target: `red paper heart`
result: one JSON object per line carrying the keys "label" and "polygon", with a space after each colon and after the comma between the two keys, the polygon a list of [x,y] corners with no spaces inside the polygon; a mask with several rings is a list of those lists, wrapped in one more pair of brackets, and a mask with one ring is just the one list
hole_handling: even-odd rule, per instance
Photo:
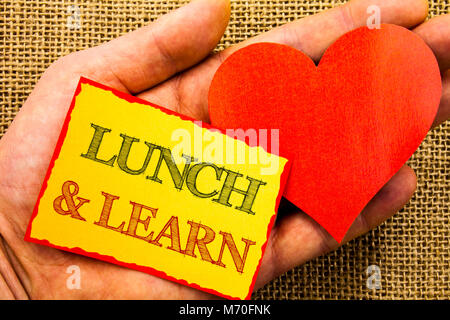
{"label": "red paper heart", "polygon": [[381,29],[370,30],[366,27],[359,28],[344,35],[327,50],[317,68],[311,59],[296,49],[281,44],[263,43],[250,45],[232,54],[220,67],[214,77],[209,92],[209,109],[212,125],[223,128],[280,129],[280,155],[292,160],[292,166],[284,196],[323,226],[337,241],[341,241],[354,220],[369,201],[380,189],[401,167],[416,150],[430,128],[438,108],[442,89],[439,67],[432,51],[417,35],[402,27],[391,25],[382,25]]}

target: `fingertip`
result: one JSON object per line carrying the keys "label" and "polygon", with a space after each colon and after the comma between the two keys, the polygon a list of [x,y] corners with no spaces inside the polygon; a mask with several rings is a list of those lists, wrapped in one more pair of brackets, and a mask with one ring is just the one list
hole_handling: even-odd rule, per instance
{"label": "fingertip", "polygon": [[419,23],[424,21],[427,19],[429,12],[429,4],[428,0],[420,0],[418,4],[419,10],[422,14],[422,16],[420,20],[419,18]]}
{"label": "fingertip", "polygon": [[221,34],[220,39],[227,27],[230,19],[231,13],[231,4],[230,0],[222,0],[216,1],[218,0],[211,0],[210,1],[214,2],[218,1],[217,2],[219,6],[219,9],[221,13],[220,21],[222,22],[222,26],[220,34]]}
{"label": "fingertip", "polygon": [[204,32],[198,35],[200,37],[205,37],[205,39],[208,43],[211,50],[215,47],[222,37],[228,25],[231,13],[231,7],[230,0],[193,0],[192,3],[195,3],[197,7],[196,9],[198,13],[203,14],[203,18]]}
{"label": "fingertip", "polygon": [[400,210],[412,197],[417,187],[417,178],[414,171],[408,166],[404,165],[388,182],[376,195],[366,207],[364,213],[369,225],[373,228]]}
{"label": "fingertip", "polygon": [[450,14],[446,14],[433,18],[414,29],[414,32],[420,36],[428,45],[432,49],[435,54],[438,61],[440,67],[442,71],[444,71],[450,68]]}
{"label": "fingertip", "polygon": [[[401,25],[405,27],[410,28],[420,24],[427,18],[429,10],[429,5],[427,0],[390,0],[392,3],[392,9],[397,9],[396,15],[396,19],[389,23]],[[385,11],[389,15],[388,10],[388,6]]]}
{"label": "fingertip", "polygon": [[417,187],[417,178],[414,171],[408,166],[404,165],[389,181],[379,192],[377,195],[379,201],[382,201],[389,206],[388,207],[397,209],[395,211],[399,210],[404,204],[406,204],[414,193]]}
{"label": "fingertip", "polygon": [[433,128],[438,126],[449,119],[450,119],[450,69],[445,72],[442,75],[443,86],[443,90],[440,104],[439,109],[436,116],[433,124]]}
{"label": "fingertip", "polygon": [[196,3],[200,6],[204,6],[203,13],[207,12],[211,13],[209,17],[210,21],[221,25],[224,30],[228,24],[231,13],[231,5],[230,0],[193,0],[192,2]]}
{"label": "fingertip", "polygon": [[220,21],[225,23],[228,24],[231,12],[231,4],[230,0],[194,0],[197,1],[203,1],[207,3],[211,8],[211,10],[215,11],[219,16]]}
{"label": "fingertip", "polygon": [[398,212],[412,197],[417,187],[417,179],[413,170],[405,164],[372,199],[366,206],[359,216],[355,220],[341,244],[349,241],[375,228]]}
{"label": "fingertip", "polygon": [[406,165],[402,168],[404,172],[404,178],[405,190],[408,191],[406,194],[407,201],[412,197],[415,192],[417,188],[417,177],[413,169]]}
{"label": "fingertip", "polygon": [[429,11],[429,5],[427,0],[396,0],[401,2],[401,7],[404,8],[402,17],[403,21],[402,25],[409,28],[413,27],[420,24],[427,18]]}
{"label": "fingertip", "polygon": [[[226,21],[228,22],[231,14],[231,1],[229,0],[219,0],[220,3],[222,3],[223,7],[224,16]],[[214,1],[216,0],[211,0]]]}

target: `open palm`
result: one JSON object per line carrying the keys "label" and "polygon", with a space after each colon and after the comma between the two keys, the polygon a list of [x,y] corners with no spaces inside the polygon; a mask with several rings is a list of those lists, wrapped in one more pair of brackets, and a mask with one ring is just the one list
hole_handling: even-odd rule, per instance
{"label": "open palm", "polygon": [[[208,56],[222,36],[229,20],[230,8],[227,0],[196,0],[149,25],[98,47],[75,53],[58,60],[45,72],[0,143],[0,298],[67,298],[112,299],[116,298],[171,299],[196,299],[214,297],[205,293],[143,273],[85,257],[30,243],[23,241],[24,234],[80,75],[200,120],[208,121],[207,94],[213,74],[223,60],[236,49],[252,42],[266,41],[283,43],[298,48],[317,61],[328,46],[343,34],[366,23],[368,6],[376,4],[380,5],[382,22],[396,24],[411,28],[425,40],[435,53],[442,71],[444,92],[435,126],[450,116],[450,47],[450,15],[442,16],[423,23],[428,12],[425,0],[355,0],[343,6],[286,25],[261,35],[214,55]],[[260,287],[278,275],[317,256],[336,248],[338,244],[313,220],[287,202],[281,205],[276,224],[272,232],[256,285]],[[372,200],[354,223],[344,242],[368,231],[395,213],[410,199],[416,187],[415,173],[405,165]],[[82,275],[82,290],[68,290],[66,286],[66,268],[71,265],[79,265]]]}

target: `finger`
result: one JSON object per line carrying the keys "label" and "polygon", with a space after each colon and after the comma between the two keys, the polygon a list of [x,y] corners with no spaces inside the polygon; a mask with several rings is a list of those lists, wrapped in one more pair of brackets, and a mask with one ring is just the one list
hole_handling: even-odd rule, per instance
{"label": "finger", "polygon": [[424,0],[357,0],[353,0],[343,5],[321,13],[315,16],[308,17],[291,23],[270,31],[245,43],[244,45],[254,42],[268,41],[282,43],[294,47],[310,56],[313,60],[318,61],[321,57],[326,49],[342,35],[356,28],[366,25],[369,17],[367,10],[370,6],[375,5],[380,8],[381,23],[390,23],[400,25],[406,27],[412,27],[422,22],[426,17],[428,13],[428,3]]}
{"label": "finger", "polygon": [[449,70],[443,74],[443,91],[441,99],[440,104],[436,117],[434,121],[433,126],[434,127],[439,125],[450,118],[450,70]]}
{"label": "finger", "polygon": [[[293,268],[329,251],[334,250],[340,246],[326,231],[311,218],[305,214],[294,212],[279,222],[278,226],[273,229],[258,278],[257,286],[261,286],[275,277]],[[407,203],[416,189],[416,177],[412,169],[405,165],[391,179],[368,204],[352,225],[342,243],[346,242],[365,233],[374,228],[393,215]]]}
{"label": "finger", "polygon": [[417,34],[424,40],[433,51],[438,61],[440,67],[442,71],[447,71],[450,67],[450,14],[438,16],[422,24],[413,30]]}
{"label": "finger", "polygon": [[428,44],[435,54],[443,74],[443,93],[439,109],[433,125],[433,127],[437,126],[443,122],[450,118],[450,72],[446,70],[450,69],[450,14],[436,17],[426,22],[413,30]]}
{"label": "finger", "polygon": [[380,6],[382,23],[391,23],[409,27],[416,25],[423,21],[427,15],[428,10],[427,1],[423,0],[354,0],[342,6],[328,10],[316,15],[304,18],[277,28],[225,50],[214,56],[194,69],[154,89],[141,94],[140,97],[151,101],[166,107],[172,108],[202,120],[208,120],[208,111],[207,94],[213,75],[223,60],[236,50],[251,43],[258,42],[276,42],[286,44],[301,50],[315,60],[319,59],[324,51],[335,41],[346,32],[366,24],[368,18],[367,9],[370,5]]}
{"label": "finger", "polygon": [[99,57],[109,69],[111,73],[123,87],[132,93],[137,93],[163,81],[175,74],[195,64],[207,56],[216,45],[222,36],[228,23],[230,12],[230,5],[229,0],[196,0],[183,7],[159,18],[156,22],[132,32],[105,44],[87,51],[85,56]]}
{"label": "finger", "polygon": [[19,279],[19,275],[16,271],[12,262],[7,252],[7,248],[5,246],[5,241],[0,234],[0,300],[6,296],[2,297],[2,294],[6,294],[12,299],[18,299],[23,300],[28,299],[28,296],[23,285]]}

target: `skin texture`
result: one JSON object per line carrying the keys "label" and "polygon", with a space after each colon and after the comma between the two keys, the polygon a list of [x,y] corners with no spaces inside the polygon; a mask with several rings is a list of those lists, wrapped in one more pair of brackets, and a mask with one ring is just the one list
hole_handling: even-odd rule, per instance
{"label": "skin texture", "polygon": [[[208,121],[207,100],[208,87],[215,71],[223,60],[235,50],[252,42],[267,41],[283,43],[298,48],[317,61],[328,46],[344,33],[365,24],[367,19],[366,8],[373,4],[380,5],[382,22],[396,24],[411,28],[425,40],[434,51],[442,69],[444,90],[435,126],[449,118],[450,110],[450,76],[447,70],[450,66],[450,15],[441,16],[424,23],[428,8],[425,0],[355,0],[345,5],[277,28],[214,55],[208,56],[222,36],[229,20],[230,6],[227,0],[196,0],[149,25],[103,45],[63,57],[49,67],[36,86],[0,143],[0,299],[35,299],[193,299],[214,298],[214,296],[149,275],[92,259],[23,241],[24,234],[67,111],[80,75],[198,119]],[[314,221],[287,202],[282,202],[257,281],[256,288],[298,265],[338,247],[337,243]],[[387,219],[405,205],[416,189],[415,173],[405,165],[371,201],[354,223],[343,242],[348,241],[372,229]],[[71,265],[77,265],[81,268],[82,290],[68,290],[66,286],[66,268]]]}

